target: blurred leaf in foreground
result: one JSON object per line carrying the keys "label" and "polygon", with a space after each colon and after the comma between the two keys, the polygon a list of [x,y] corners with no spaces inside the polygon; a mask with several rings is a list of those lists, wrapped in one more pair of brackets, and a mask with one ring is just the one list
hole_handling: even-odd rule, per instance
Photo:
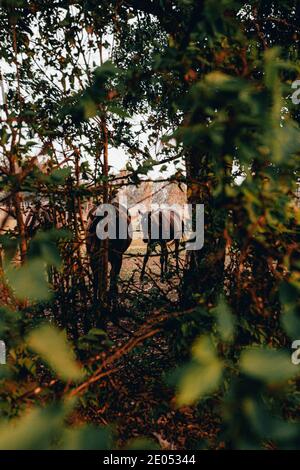
{"label": "blurred leaf in foreground", "polygon": [[51,292],[48,285],[45,264],[43,260],[37,258],[26,263],[22,266],[18,268],[11,266],[10,265],[6,271],[6,277],[17,298],[21,299],[28,299],[34,301],[48,300],[51,296]]}
{"label": "blurred leaf in foreground", "polygon": [[83,450],[106,450],[111,449],[112,443],[112,434],[110,428],[99,428],[91,426],[85,426],[78,429],[70,429],[66,430],[63,438],[64,442],[63,447],[66,450],[74,450],[78,449]]}
{"label": "blurred leaf in foreground", "polygon": [[17,298],[22,300],[27,299],[33,301],[43,301],[51,298],[52,293],[49,287],[47,272],[47,266],[54,266],[58,269],[61,265],[61,259],[58,247],[58,240],[66,239],[70,238],[70,233],[65,230],[59,230],[53,229],[51,230],[38,232],[32,240],[29,246],[28,256],[24,265],[17,267],[12,264],[7,262],[5,271],[7,279]]}
{"label": "blurred leaf in foreground", "polygon": [[148,438],[139,437],[141,438],[136,438],[128,442],[126,446],[126,450],[158,450],[161,448],[160,447],[155,441]]}
{"label": "blurred leaf in foreground", "polygon": [[35,450],[48,449],[51,445],[52,440],[58,438],[65,414],[63,408],[55,406],[43,410],[37,409],[30,411],[30,413],[18,419],[3,423],[0,426],[0,450]]}
{"label": "blurred leaf in foreground", "polygon": [[271,414],[261,402],[252,398],[249,398],[243,402],[243,410],[249,421],[249,423],[256,435],[260,436],[263,440],[266,436],[276,442],[288,442],[292,443],[295,438],[296,440],[299,430],[299,425],[294,422],[289,422]]}
{"label": "blurred leaf in foreground", "polygon": [[217,355],[209,337],[205,336],[197,340],[192,349],[193,359],[190,364],[183,368],[181,376],[179,380],[177,397],[176,398],[177,404],[180,406],[193,404],[200,400],[203,396],[216,390],[220,382],[222,374],[222,364]]}
{"label": "blurred leaf in foreground", "polygon": [[45,325],[40,328],[33,331],[28,338],[28,346],[34,351],[54,370],[61,379],[66,381],[71,380],[75,381],[83,378],[83,372],[75,361],[73,352],[70,346],[68,345],[65,333],[58,330],[54,327],[49,325]]}
{"label": "blurred leaf in foreground", "polygon": [[292,378],[299,374],[299,370],[292,364],[290,355],[283,351],[268,349],[253,349],[244,350],[241,356],[240,365],[241,371],[252,377],[267,383],[280,383]]}
{"label": "blurred leaf in foreground", "polygon": [[214,310],[217,318],[217,328],[222,340],[226,342],[231,342],[234,337],[235,319],[230,310],[224,298],[225,297],[221,297],[219,302],[217,306]]}

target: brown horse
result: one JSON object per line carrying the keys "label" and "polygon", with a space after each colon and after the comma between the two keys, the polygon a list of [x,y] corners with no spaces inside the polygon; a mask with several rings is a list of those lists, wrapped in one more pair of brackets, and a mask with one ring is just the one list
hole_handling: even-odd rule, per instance
{"label": "brown horse", "polygon": [[179,272],[179,246],[183,231],[183,222],[179,214],[175,211],[166,207],[165,209],[158,209],[155,211],[148,211],[141,215],[141,224],[143,232],[143,240],[147,245],[147,250],[144,259],[140,279],[144,279],[145,269],[151,253],[155,248],[157,244],[160,245],[161,251],[160,259],[161,269],[161,279],[163,279],[163,275],[167,272],[168,254],[167,242],[174,241],[175,247],[176,271]]}
{"label": "brown horse", "polygon": [[[131,244],[132,238],[129,228],[131,225],[131,218],[126,208],[120,204],[115,202],[111,204],[115,211],[115,219],[108,217],[107,213],[97,215],[98,209],[101,209],[101,205],[97,208],[96,206],[91,209],[88,216],[88,222],[86,234],[86,245],[93,277],[93,286],[94,302],[98,301],[99,293],[99,285],[100,275],[103,269],[102,263],[105,246],[104,240],[99,238],[97,234],[97,225],[106,218],[107,222],[112,224],[116,236],[108,237],[107,247],[108,253],[108,260],[111,266],[110,275],[110,281],[109,298],[114,299],[118,292],[117,284],[122,265],[122,259],[125,252]],[[120,227],[123,226],[123,232],[121,237],[120,233]]]}

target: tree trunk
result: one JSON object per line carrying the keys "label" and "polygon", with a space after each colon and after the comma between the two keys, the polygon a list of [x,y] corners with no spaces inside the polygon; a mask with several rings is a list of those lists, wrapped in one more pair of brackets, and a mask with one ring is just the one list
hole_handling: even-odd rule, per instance
{"label": "tree trunk", "polygon": [[223,281],[225,257],[224,222],[225,222],[224,211],[217,207],[213,195],[213,190],[215,183],[211,165],[208,157],[194,149],[189,149],[186,155],[186,160],[188,203],[193,205],[194,208],[196,204],[204,204],[204,245],[201,250],[191,251],[187,251],[186,261],[186,265],[183,278],[182,301],[185,307],[190,306],[196,303],[198,295],[205,299],[207,304],[215,301],[216,297],[223,285]]}

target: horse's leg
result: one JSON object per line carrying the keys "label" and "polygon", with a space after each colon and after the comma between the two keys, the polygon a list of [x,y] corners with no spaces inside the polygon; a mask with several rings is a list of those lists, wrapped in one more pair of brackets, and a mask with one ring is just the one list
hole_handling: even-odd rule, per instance
{"label": "horse's leg", "polygon": [[98,300],[99,286],[99,268],[98,257],[92,255],[90,259],[90,264],[92,272],[92,276],[93,294],[93,303],[96,304]]}
{"label": "horse's leg", "polygon": [[152,248],[150,242],[148,242],[147,246],[147,250],[145,256],[144,255],[143,265],[140,277],[140,280],[143,280],[145,272],[145,270],[150,254],[152,250]]}
{"label": "horse's leg", "polygon": [[165,267],[165,273],[167,273],[168,269],[168,250],[167,243],[165,243],[164,249]]}
{"label": "horse's leg", "polygon": [[110,282],[109,299],[112,300],[116,298],[118,293],[118,280],[122,265],[122,254],[117,254],[109,261],[111,261]]}
{"label": "horse's leg", "polygon": [[103,250],[102,245],[98,253],[96,265],[95,280],[95,284],[96,294],[95,299],[96,299],[94,304],[96,316],[96,327],[102,329],[106,329],[106,322],[108,318],[108,305],[103,303],[102,297],[104,288],[103,275]]}
{"label": "horse's leg", "polygon": [[176,273],[179,274],[179,247],[180,241],[179,239],[175,239],[175,251],[176,267]]}
{"label": "horse's leg", "polygon": [[164,256],[163,243],[161,240],[160,245],[160,251],[161,249],[160,258],[161,271],[160,275],[162,281],[163,280],[164,268]]}
{"label": "horse's leg", "polygon": [[161,279],[163,279],[163,274],[167,272],[167,268],[168,254],[167,245],[165,241],[161,241],[160,243],[161,247],[161,255],[160,259],[161,263]]}

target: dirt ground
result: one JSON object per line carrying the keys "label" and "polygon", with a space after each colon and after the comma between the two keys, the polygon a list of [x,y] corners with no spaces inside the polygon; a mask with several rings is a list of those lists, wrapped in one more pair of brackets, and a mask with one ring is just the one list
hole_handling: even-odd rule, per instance
{"label": "dirt ground", "polygon": [[[99,405],[92,410],[92,421],[101,424],[115,423],[118,439],[118,446],[122,448],[132,439],[148,437],[158,448],[173,450],[215,447],[213,443],[218,430],[218,422],[214,422],[213,414],[210,409],[214,404],[204,408],[200,415],[198,409],[188,407],[176,408],[174,402],[175,389],[169,385],[166,378],[178,363],[174,353],[170,331],[163,328],[160,332],[135,349],[117,363],[119,370],[102,383],[103,390]],[[177,290],[180,280],[175,270],[175,260],[170,254],[170,275],[162,282],[160,278],[159,254],[150,258],[145,279],[142,283],[139,278],[146,246],[141,239],[134,240],[124,258],[121,274],[120,298],[131,306],[137,301],[137,306],[132,317],[122,317],[118,319],[119,327],[112,323],[108,324],[108,336],[114,342],[113,350],[121,347],[136,335],[141,325],[151,314],[151,302],[155,308],[160,301],[170,306],[178,301]],[[185,255],[182,251],[179,258],[182,267]]]}
{"label": "dirt ground", "polygon": [[[145,253],[146,253],[147,245],[141,238],[135,238],[132,242],[129,248],[124,255],[121,273],[121,279],[124,280],[128,279],[135,273],[134,279],[137,280],[139,279]],[[157,246],[148,261],[146,269],[146,275],[155,276],[155,277],[160,275],[160,247]],[[170,271],[174,270],[175,266],[174,243],[170,242],[168,245],[168,250],[169,254],[168,259],[168,267]],[[179,258],[181,270],[184,267],[185,252],[181,249]]]}

